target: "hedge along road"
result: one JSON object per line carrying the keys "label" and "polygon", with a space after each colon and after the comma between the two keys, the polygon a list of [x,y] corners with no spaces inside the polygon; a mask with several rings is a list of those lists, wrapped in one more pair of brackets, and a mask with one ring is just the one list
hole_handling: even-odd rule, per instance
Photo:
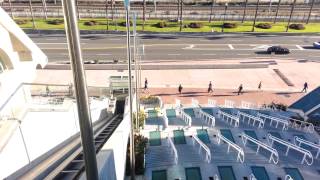
{"label": "hedge along road", "polygon": [[[79,28],[82,30],[96,30],[125,31],[125,27],[121,25],[124,21],[124,19],[118,19],[113,22],[110,19],[107,23],[107,19],[81,19],[79,22]],[[222,32],[222,21],[213,21],[211,24],[207,21],[183,21],[185,26],[182,31],[185,32],[211,32],[213,31],[218,32]],[[160,29],[156,24],[162,21],[160,20],[149,20],[146,21],[144,30],[151,32],[179,32],[179,24],[176,22],[166,22],[166,27]],[[252,28],[252,21],[247,21],[243,23],[237,22],[233,22],[238,26],[235,28],[224,28],[224,32],[251,32]],[[45,20],[43,19],[36,19],[35,22],[36,29],[44,30],[49,29],[64,29],[64,24],[52,25],[47,22],[54,19]],[[255,32],[285,32],[287,24],[286,22],[280,22],[275,24],[269,23],[273,26],[269,29],[265,29],[255,28]],[[320,27],[320,23],[311,23],[304,25],[306,29],[300,30],[289,29],[288,33],[289,32],[299,32],[303,33],[310,32],[319,32]],[[21,22],[20,27],[27,29],[32,29],[33,25],[30,19],[14,19]],[[200,23],[202,27],[200,28],[189,28],[188,25],[193,22]],[[137,30],[140,31],[142,30],[142,21],[138,20],[137,23]],[[95,21],[91,26],[85,25],[85,23],[91,21]],[[255,24],[264,23],[266,22],[258,22]],[[117,23],[117,25],[114,24]]]}
{"label": "hedge along road", "polygon": [[[320,55],[320,49],[313,49],[311,44],[315,41],[319,41],[318,36],[294,36],[272,35],[259,34],[255,35],[239,34],[223,34],[203,36],[173,35],[164,34],[150,35],[139,34],[139,45],[145,44],[145,53],[144,60],[151,62],[164,62],[169,60],[180,61],[196,60],[199,59],[205,60],[216,59],[249,58],[288,58],[314,60],[318,62]],[[104,60],[111,61],[115,59],[122,60],[126,60],[126,49],[125,44],[126,40],[124,35],[105,34],[107,35],[86,35],[81,38],[84,60]],[[66,37],[59,35],[44,36],[38,35],[30,35],[37,44],[47,55],[50,62],[68,61],[68,55]],[[269,55],[263,53],[268,45],[281,45],[290,49],[292,53],[288,55]]]}

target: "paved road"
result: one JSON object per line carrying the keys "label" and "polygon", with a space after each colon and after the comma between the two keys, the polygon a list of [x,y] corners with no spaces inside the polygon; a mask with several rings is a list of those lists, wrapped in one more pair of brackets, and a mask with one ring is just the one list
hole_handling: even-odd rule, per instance
{"label": "paved road", "polygon": [[[192,60],[198,59],[207,60],[217,59],[262,58],[285,58],[304,59],[317,61],[320,60],[320,49],[313,49],[311,44],[315,41],[320,41],[320,36],[291,36],[269,35],[228,34],[221,34],[217,35],[204,36],[186,35],[140,35],[138,44],[140,45],[140,53],[142,49],[143,44],[145,54],[144,61],[154,62]],[[85,35],[81,40],[84,60],[111,60],[115,59],[126,60],[126,41],[124,35]],[[48,36],[32,35],[32,38],[49,57],[49,62],[68,61],[68,55],[66,39],[64,36],[52,35]],[[292,53],[288,55],[270,55],[263,53],[268,45],[281,45],[290,49]]]}

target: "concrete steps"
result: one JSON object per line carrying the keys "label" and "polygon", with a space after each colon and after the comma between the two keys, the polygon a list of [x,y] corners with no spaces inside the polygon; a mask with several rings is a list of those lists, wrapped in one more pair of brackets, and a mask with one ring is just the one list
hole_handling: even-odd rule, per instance
{"label": "concrete steps", "polygon": [[171,149],[167,146],[152,146],[154,147],[149,147],[147,148],[145,157],[146,161],[146,168],[153,168],[165,166],[170,166],[175,164],[174,161],[174,156],[171,152]]}

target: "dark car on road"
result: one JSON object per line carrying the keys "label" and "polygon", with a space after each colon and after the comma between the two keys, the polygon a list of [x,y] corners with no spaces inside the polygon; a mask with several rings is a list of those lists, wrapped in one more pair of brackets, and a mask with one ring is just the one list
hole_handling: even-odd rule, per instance
{"label": "dark car on road", "polygon": [[287,48],[279,46],[272,46],[267,49],[267,53],[272,54],[272,53],[277,54],[289,54],[290,52],[291,51]]}
{"label": "dark car on road", "polygon": [[320,41],[318,42],[314,42],[313,45],[314,48],[320,49]]}

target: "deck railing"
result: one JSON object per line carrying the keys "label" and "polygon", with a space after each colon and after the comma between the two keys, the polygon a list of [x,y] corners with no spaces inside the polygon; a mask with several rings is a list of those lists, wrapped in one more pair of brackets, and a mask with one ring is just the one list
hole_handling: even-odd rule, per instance
{"label": "deck railing", "polygon": [[277,150],[271,147],[266,144],[265,144],[260,141],[255,139],[248,135],[244,133],[242,133],[241,138],[242,136],[242,141],[244,145],[245,146],[247,142],[248,141],[249,141],[257,145],[258,146],[256,152],[257,153],[259,152],[260,148],[262,148],[270,152],[271,154],[270,153],[269,164],[272,160],[274,164],[277,164],[279,160],[279,156]]}
{"label": "deck railing", "polygon": [[285,180],[294,180],[291,176],[287,174],[285,177]]}
{"label": "deck railing", "polygon": [[252,172],[249,177],[250,180],[257,180],[254,174]]}
{"label": "deck railing", "polygon": [[215,117],[205,112],[201,109],[200,108],[199,114],[200,118],[204,120],[206,124],[210,125],[208,126],[210,127],[214,127],[215,125]]}
{"label": "deck railing", "polygon": [[[270,146],[272,147],[274,142],[275,141],[287,147],[287,149],[285,155],[287,156],[289,152],[290,149],[293,149],[303,154],[303,158],[301,162],[301,164],[307,163],[305,164],[310,165],[314,164],[313,163],[313,156],[310,151],[307,150],[294,144],[288,142],[276,137],[271,135],[272,134],[268,134],[267,139]],[[308,160],[309,157],[309,162]]]}
{"label": "deck railing", "polygon": [[247,119],[248,120],[248,124],[249,126],[251,121],[253,122],[252,125],[255,126],[255,123],[258,122],[258,128],[263,128],[264,126],[265,121],[264,120],[260,118],[246,113],[239,111],[238,112],[239,120],[241,120],[241,117],[243,122]]}
{"label": "deck railing", "polygon": [[249,102],[245,101],[241,101],[241,108],[246,109],[254,109],[255,107],[254,103]]}
{"label": "deck railing", "polygon": [[281,124],[282,124],[282,130],[287,130],[288,128],[289,123],[288,122],[287,120],[282,119],[275,117],[260,113],[257,113],[257,117],[258,117],[264,120],[264,121],[269,120],[270,122],[270,126],[272,126],[274,121],[275,123],[276,121],[275,127],[278,128],[278,125]]}
{"label": "deck railing", "polygon": [[192,106],[195,107],[199,107],[199,101],[193,98],[191,99],[192,103]]}
{"label": "deck railing", "polygon": [[189,127],[192,125],[192,120],[191,116],[186,113],[187,112],[184,112],[183,108],[181,111],[181,116],[182,120],[184,120]]}
{"label": "deck railing", "polygon": [[237,161],[240,161],[242,164],[244,161],[244,152],[242,148],[225,137],[220,133],[218,133],[218,144],[220,144],[221,140],[228,144],[228,148],[227,153],[231,152],[230,151],[230,147],[237,151],[238,152],[237,157]]}
{"label": "deck railing", "polygon": [[224,107],[230,108],[234,108],[235,106],[235,102],[230,100],[225,100],[225,104]]}
{"label": "deck railing", "polygon": [[320,151],[320,145],[318,144],[316,144],[312,142],[305,140],[296,136],[294,138],[294,144],[300,147],[301,147],[301,144],[303,144],[313,148],[317,151],[315,158],[317,159],[319,157]]}
{"label": "deck railing", "polygon": [[199,148],[198,152],[200,156],[202,154],[201,151],[205,151],[205,161],[208,163],[212,162],[211,161],[211,154],[210,150],[197,136],[193,135],[192,134],[192,138],[193,146],[195,146],[197,142],[198,146],[199,144]]}
{"label": "deck railing", "polygon": [[313,133],[315,130],[314,125],[311,123],[304,121],[292,118],[285,117],[283,118],[287,118],[287,119],[289,123],[289,127],[293,128],[297,130],[303,131],[309,133]]}
{"label": "deck railing", "polygon": [[234,127],[239,127],[239,117],[235,116],[232,115],[227,113],[220,110],[218,112],[218,116],[224,120],[228,123],[230,123],[230,125],[233,125],[233,121],[234,123]]}
{"label": "deck railing", "polygon": [[178,154],[175,146],[171,138],[171,137],[168,136],[167,138],[168,140],[168,144],[171,149],[171,153],[175,154],[174,155],[174,160],[175,164],[178,164]]}
{"label": "deck railing", "polygon": [[163,108],[162,111],[162,115],[164,120],[165,126],[165,128],[167,128],[169,124],[169,120],[166,113],[166,109]]}
{"label": "deck railing", "polygon": [[212,99],[208,99],[208,106],[211,107],[216,107],[217,105],[217,101]]}

